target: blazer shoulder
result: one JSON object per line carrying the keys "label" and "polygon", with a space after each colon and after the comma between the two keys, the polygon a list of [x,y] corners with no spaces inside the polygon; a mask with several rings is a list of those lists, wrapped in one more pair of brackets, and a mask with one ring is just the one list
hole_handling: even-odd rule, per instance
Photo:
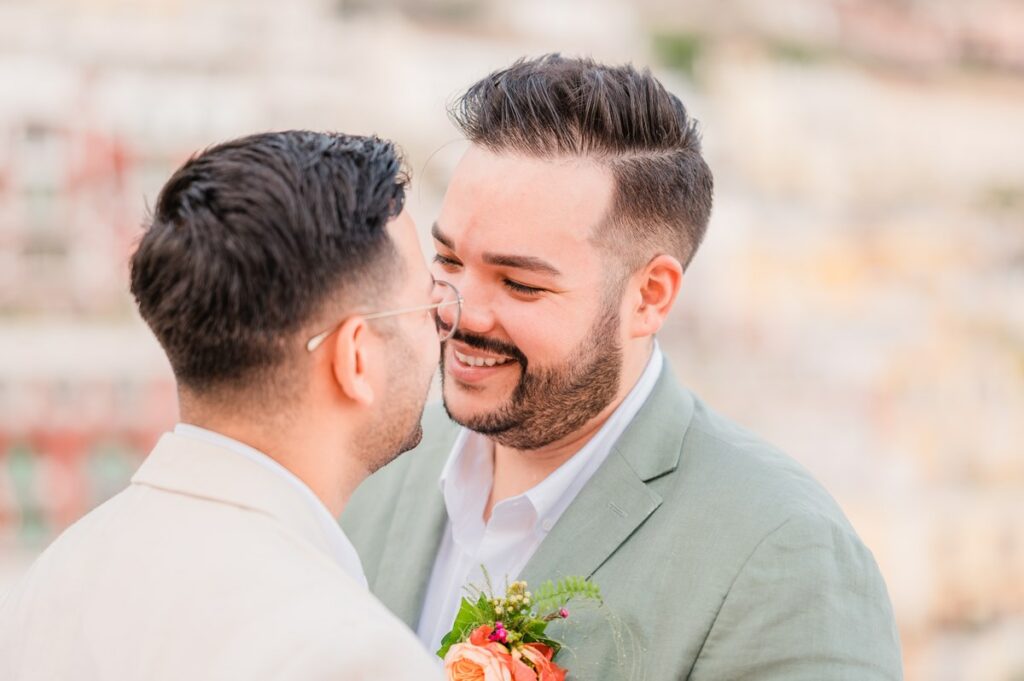
{"label": "blazer shoulder", "polygon": [[688,488],[696,485],[705,491],[701,498],[709,499],[726,516],[740,514],[758,519],[768,529],[774,529],[790,518],[819,518],[849,530],[849,523],[835,500],[804,466],[775,446],[712,409],[696,397],[694,413],[683,442],[680,464]]}
{"label": "blazer shoulder", "polygon": [[748,678],[770,668],[772,679],[795,678],[808,674],[821,679],[855,678],[876,681],[891,681],[902,678],[900,643],[890,599],[882,576],[870,552],[850,528],[833,517],[806,511],[797,511],[755,545],[728,588],[690,678],[697,679]]}

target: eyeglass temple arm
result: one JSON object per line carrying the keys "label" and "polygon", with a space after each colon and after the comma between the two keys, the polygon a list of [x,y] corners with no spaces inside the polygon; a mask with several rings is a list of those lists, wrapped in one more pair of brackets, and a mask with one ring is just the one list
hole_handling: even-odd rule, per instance
{"label": "eyeglass temple arm", "polygon": [[[418,306],[383,312],[362,315],[363,319],[372,320],[417,311],[424,311],[458,304],[461,305],[462,298],[460,293],[456,300],[430,304],[422,306]],[[340,327],[342,322],[336,326],[324,331],[310,339],[306,345],[307,351],[311,352],[317,349],[328,336]]]}
{"label": "eyeglass temple arm", "polygon": [[432,303],[427,305],[411,307],[388,311],[362,315],[362,319],[375,319],[418,311],[424,311],[462,303],[461,295],[458,299],[451,301],[445,301],[438,303]]}

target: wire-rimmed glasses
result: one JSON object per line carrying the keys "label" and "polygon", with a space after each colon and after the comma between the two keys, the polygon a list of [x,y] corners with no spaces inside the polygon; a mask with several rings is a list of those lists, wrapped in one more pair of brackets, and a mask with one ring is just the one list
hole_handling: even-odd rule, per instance
{"label": "wire-rimmed glasses", "polygon": [[[453,335],[458,326],[461,316],[463,299],[457,288],[451,283],[441,280],[435,280],[432,290],[431,299],[439,301],[426,305],[404,308],[361,315],[366,320],[378,319],[408,313],[431,310],[435,311],[435,321],[437,325],[440,341],[446,341]],[[306,344],[307,351],[313,352],[322,344],[325,339],[342,325],[345,320],[341,320],[334,326],[309,339]],[[442,308],[451,308],[454,307],[453,318],[450,323],[440,320],[440,312]]]}

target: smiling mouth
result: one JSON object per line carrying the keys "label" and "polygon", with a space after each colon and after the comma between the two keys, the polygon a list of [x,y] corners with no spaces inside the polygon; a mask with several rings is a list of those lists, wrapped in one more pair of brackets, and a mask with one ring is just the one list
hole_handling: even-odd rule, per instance
{"label": "smiling mouth", "polygon": [[491,367],[503,365],[514,360],[507,357],[485,357],[462,353],[453,349],[454,354],[458,361],[467,366],[480,367]]}

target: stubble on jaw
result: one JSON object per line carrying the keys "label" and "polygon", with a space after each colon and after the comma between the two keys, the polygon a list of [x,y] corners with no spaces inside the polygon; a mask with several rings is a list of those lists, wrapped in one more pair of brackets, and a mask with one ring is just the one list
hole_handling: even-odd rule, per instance
{"label": "stubble on jaw", "polygon": [[[389,366],[390,379],[388,383],[389,389],[382,402],[386,407],[374,423],[364,428],[357,438],[357,449],[365,459],[368,471],[372,474],[390,463],[400,455],[413,449],[420,444],[423,435],[422,422],[423,412],[430,386],[430,381],[422,392],[407,379],[401,380],[401,376],[415,366],[416,358],[412,348],[404,344],[392,351]],[[411,413],[416,415],[414,421],[410,417]]]}

